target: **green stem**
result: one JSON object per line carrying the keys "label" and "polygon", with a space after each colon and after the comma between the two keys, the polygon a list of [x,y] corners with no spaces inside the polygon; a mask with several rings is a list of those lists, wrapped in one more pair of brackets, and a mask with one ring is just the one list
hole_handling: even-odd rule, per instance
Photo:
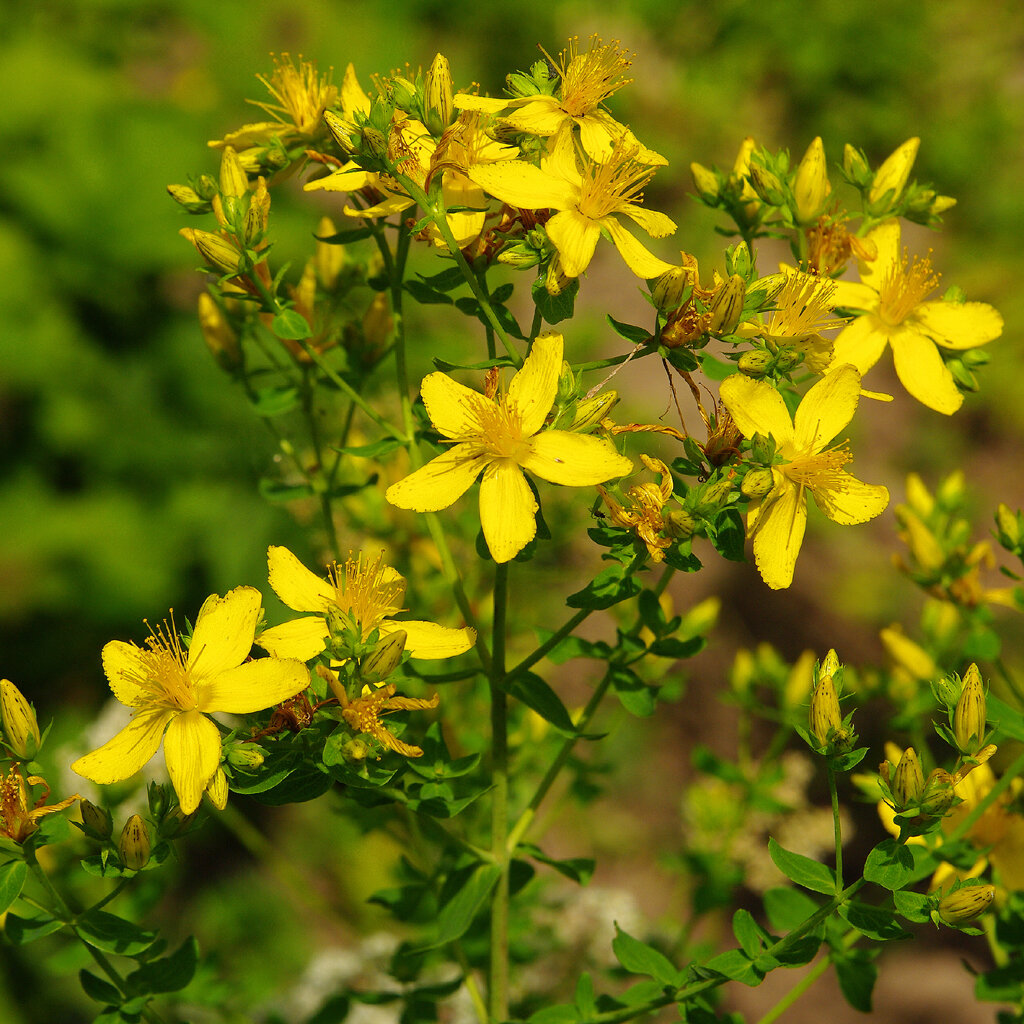
{"label": "green stem", "polygon": [[491,936],[488,997],[491,1020],[495,1024],[505,1021],[508,1015],[509,962],[508,931],[509,909],[509,855],[507,850],[508,800],[507,696],[505,692],[505,650],[508,586],[508,562],[496,565],[494,596],[494,611],[490,684],[492,740],[491,787],[491,856],[502,871],[491,897]]}
{"label": "green stem", "polygon": [[530,668],[539,661],[565,638],[573,633],[577,627],[592,613],[594,609],[581,609],[561,626],[554,634],[545,641],[530,655],[525,658],[507,673],[506,679],[513,679]]}
{"label": "green stem", "polygon": [[316,475],[311,481],[311,486],[319,495],[321,512],[330,548],[336,560],[341,557],[330,494],[330,486],[323,464],[323,446],[316,417],[315,392],[308,367],[304,367],[302,378],[302,404],[307,423],[317,469]]}
{"label": "green stem", "polygon": [[843,863],[841,825],[835,771],[831,759],[827,762],[827,775],[832,807],[833,818],[836,870],[836,892],[841,893],[843,889]]}
{"label": "green stem", "polygon": [[772,1024],[782,1016],[827,970],[831,964],[831,958],[823,955],[800,980],[765,1014],[761,1017],[757,1024]]}

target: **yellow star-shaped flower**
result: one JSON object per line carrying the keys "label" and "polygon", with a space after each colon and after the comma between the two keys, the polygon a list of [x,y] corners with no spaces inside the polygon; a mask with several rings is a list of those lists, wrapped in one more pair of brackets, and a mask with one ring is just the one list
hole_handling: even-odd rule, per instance
{"label": "yellow star-shaped flower", "polygon": [[563,352],[563,336],[555,332],[538,336],[523,366],[506,388],[492,397],[475,392],[439,372],[425,377],[420,390],[432,423],[454,446],[388,489],[386,499],[401,508],[425,512],[447,508],[466,492],[482,471],[479,505],[483,532],[495,562],[508,562],[535,537],[537,504],[524,475],[524,470],[550,482],[571,486],[590,486],[631,473],[633,464],[604,439],[563,430],[542,429],[555,399]]}
{"label": "yellow star-shaped flower", "polygon": [[864,523],[882,512],[890,499],[886,487],[864,484],[842,469],[853,458],[843,443],[830,449],[825,446],[851,421],[860,397],[860,375],[853,366],[843,365],[829,372],[805,394],[792,420],[781,395],[772,385],[736,374],[722,382],[720,396],[742,434],[748,439],[757,434],[774,438],[781,461],[773,467],[774,485],[767,495],[748,510],[747,533],[752,538],[756,565],[764,581],[775,590],[790,586],[805,529],[807,512],[806,491],[810,492],[819,508],[833,521],[843,525]]}
{"label": "yellow star-shaped flower", "polygon": [[900,223],[891,219],[878,226],[864,241],[878,249],[875,260],[859,262],[861,283],[838,281],[833,299],[835,305],[864,311],[835,339],[833,365],[852,364],[863,375],[880,359],[887,343],[892,349],[896,373],[906,390],[923,405],[947,415],[957,411],[964,399],[938,349],[964,350],[980,346],[1000,336],[1004,324],[1001,316],[992,306],[978,302],[924,301],[939,282],[928,258],[912,258],[900,248]]}
{"label": "yellow star-shaped flower", "polygon": [[125,728],[101,747],[73,762],[72,770],[96,783],[110,784],[133,776],[152,758],[163,741],[166,765],[184,814],[194,813],[221,760],[221,740],[217,726],[205,715],[217,712],[244,714],[266,709],[302,691],[309,684],[309,674],[302,661],[270,659],[248,661],[263,600],[257,589],[239,586],[222,598],[212,594],[201,607],[187,651],[173,628],[157,629],[144,647],[113,640],[102,649],[103,667],[114,695],[135,713]]}
{"label": "yellow star-shaped flower", "polygon": [[329,635],[328,617],[348,617],[366,639],[375,628],[382,638],[398,630],[407,633],[405,648],[412,657],[434,659],[453,657],[470,649],[475,641],[475,631],[469,628],[448,628],[431,622],[392,619],[401,610],[406,582],[399,573],[378,559],[366,562],[351,557],[342,565],[330,564],[326,579],[308,570],[290,550],[280,546],[271,546],[268,550],[269,581],[272,587],[282,601],[293,610],[314,613],[269,629],[260,634],[256,642],[273,655],[307,661],[324,651]]}

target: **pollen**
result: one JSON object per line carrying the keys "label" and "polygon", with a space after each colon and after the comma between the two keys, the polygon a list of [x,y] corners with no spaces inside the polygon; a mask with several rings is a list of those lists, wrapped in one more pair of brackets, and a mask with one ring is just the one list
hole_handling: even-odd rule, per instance
{"label": "pollen", "polygon": [[893,265],[883,281],[879,293],[879,315],[889,326],[899,326],[925,297],[937,287],[940,277],[932,268],[930,256],[911,258],[905,248],[901,262]]}
{"label": "pollen", "polygon": [[768,324],[767,333],[773,337],[804,338],[840,324],[832,318],[832,299],[836,289],[834,282],[807,274],[795,273],[788,276],[785,285],[776,299],[777,309],[772,313]]}
{"label": "pollen", "polygon": [[385,567],[382,553],[371,561],[364,562],[361,555],[354,559],[350,555],[343,566],[335,563],[328,567],[328,578],[335,590],[337,607],[361,626],[365,637],[385,618],[393,615],[402,610],[401,603],[404,592],[404,581],[399,577],[385,574]]}
{"label": "pollen", "polygon": [[476,438],[485,452],[496,459],[509,459],[518,462],[525,453],[528,446],[523,434],[522,417],[515,403],[506,396],[500,395],[495,402],[482,406],[479,411],[479,433]]}
{"label": "pollen", "polygon": [[562,80],[561,108],[572,117],[580,117],[590,112],[604,100],[633,80],[624,75],[632,63],[626,51],[619,49],[618,42],[614,40],[605,46],[597,35],[590,36],[588,52],[580,54],[579,49],[579,36],[572,37],[567,48],[561,53],[558,65],[548,59]]}
{"label": "pollen", "polygon": [[644,196],[643,189],[653,176],[655,169],[639,163],[635,160],[636,147],[625,146],[620,139],[615,146],[608,160],[602,163],[590,162],[583,168],[578,209],[583,216],[593,220],[599,220],[613,213],[624,211],[628,206],[641,204]]}
{"label": "pollen", "polygon": [[785,477],[801,487],[807,487],[813,491],[840,492],[845,489],[848,476],[842,468],[853,460],[846,441],[832,448],[815,454],[800,454],[787,464],[778,467]]}
{"label": "pollen", "polygon": [[142,661],[145,666],[142,672],[131,676],[131,681],[137,684],[145,695],[141,703],[151,707],[159,707],[182,711],[193,710],[197,705],[195,690],[186,665],[187,655],[173,622],[173,616],[170,625],[165,621],[154,629],[147,620],[146,624],[150,629],[150,636],[146,641],[146,648],[142,650]]}
{"label": "pollen", "polygon": [[268,78],[261,75],[256,76],[278,103],[255,103],[282,123],[291,123],[303,134],[312,135],[319,126],[325,109],[337,101],[338,91],[331,81],[333,69],[321,76],[312,62],[302,60],[301,54],[297,68],[288,52],[274,57],[275,69]]}

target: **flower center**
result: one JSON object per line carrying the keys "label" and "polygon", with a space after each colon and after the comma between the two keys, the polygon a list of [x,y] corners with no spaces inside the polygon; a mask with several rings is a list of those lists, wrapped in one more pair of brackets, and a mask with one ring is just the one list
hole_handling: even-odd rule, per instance
{"label": "flower center", "polygon": [[509,459],[518,463],[528,449],[527,439],[524,438],[521,413],[515,403],[505,395],[499,395],[496,401],[482,404],[478,412],[479,424],[479,434],[477,440],[486,452],[495,459]]}
{"label": "flower center", "polygon": [[632,80],[623,76],[632,63],[624,51],[619,49],[615,41],[603,46],[597,35],[591,36],[589,49],[584,55],[578,52],[579,37],[573,37],[570,41],[568,48],[561,53],[558,67],[554,68],[562,79],[561,98],[561,107],[569,116],[578,117],[587,114],[603,101]]}
{"label": "flower center", "polygon": [[883,280],[879,293],[879,316],[890,326],[899,326],[914,309],[939,284],[939,276],[933,269],[929,257],[915,257],[911,259],[906,248],[901,261],[893,266]]}
{"label": "flower center", "polygon": [[170,626],[166,621],[154,628],[147,623],[151,633],[142,652],[142,661],[145,667],[141,673],[131,673],[128,678],[142,689],[145,695],[140,703],[145,706],[182,711],[194,710],[197,705],[196,694],[186,666],[186,653],[171,619]]}
{"label": "flower center", "polygon": [[803,273],[794,273],[787,276],[785,285],[775,300],[778,308],[771,314],[766,332],[772,337],[805,338],[837,325],[837,321],[832,318],[832,298],[836,289],[834,282]]}
{"label": "flower center", "polygon": [[631,204],[641,204],[643,199],[643,189],[653,176],[654,168],[643,165],[634,160],[636,148],[624,145],[621,140],[615,144],[607,162],[588,161],[583,169],[577,208],[583,216],[593,220],[599,220],[612,213],[622,211]]}
{"label": "flower center", "polygon": [[385,618],[391,616],[402,610],[401,605],[405,584],[401,577],[384,572],[388,567],[383,564],[383,555],[379,554],[374,560],[363,564],[361,555],[354,559],[350,554],[343,567],[334,562],[328,569],[328,578],[335,590],[335,606],[344,614],[348,615],[361,627],[364,638]]}
{"label": "flower center", "polygon": [[331,82],[331,71],[321,78],[312,62],[300,60],[299,67],[295,66],[289,54],[286,53],[274,58],[275,68],[269,79],[260,75],[256,76],[278,102],[274,104],[256,103],[284,124],[290,122],[303,134],[312,135],[318,127],[326,107],[334,103],[337,97],[337,89]]}
{"label": "flower center", "polygon": [[835,447],[815,454],[809,453],[799,454],[791,461],[778,467],[786,478],[800,486],[815,491],[833,492],[845,490],[847,475],[843,470],[844,466],[853,460],[846,441]]}

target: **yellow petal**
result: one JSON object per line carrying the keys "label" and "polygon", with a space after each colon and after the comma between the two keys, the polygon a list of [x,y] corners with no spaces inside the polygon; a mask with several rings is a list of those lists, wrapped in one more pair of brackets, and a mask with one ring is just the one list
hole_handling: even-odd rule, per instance
{"label": "yellow petal", "polygon": [[611,154],[615,141],[623,133],[613,134],[613,130],[607,121],[618,124],[611,119],[610,115],[606,115],[607,119],[597,116],[602,113],[599,108],[589,114],[584,115],[575,119],[575,123],[580,127],[580,142],[584,151],[594,160],[598,162],[605,162]]}
{"label": "yellow petal", "polygon": [[556,98],[548,96],[535,96],[505,115],[504,119],[510,125],[522,132],[543,137],[548,137],[554,134],[568,121],[570,116],[561,108],[560,103]]}
{"label": "yellow petal", "polygon": [[992,306],[979,302],[957,303],[939,301],[922,303],[916,307],[914,317],[924,332],[945,348],[960,350],[973,348],[993,340],[1001,335],[1003,328],[1003,317]]}
{"label": "yellow petal", "polygon": [[351,162],[328,175],[308,182],[304,186],[304,190],[309,191],[321,190],[332,191],[357,191],[376,183],[379,177],[376,173],[366,171]]}
{"label": "yellow petal", "polygon": [[554,402],[563,360],[563,336],[556,332],[548,332],[537,336],[521,369],[516,373],[508,388],[507,403],[518,411],[523,436],[528,437],[540,430]]}
{"label": "yellow petal", "polygon": [[405,649],[411,657],[425,659],[439,659],[453,657],[468,651],[475,642],[475,631],[470,628],[448,628],[432,622],[413,620],[388,620],[379,624],[378,628],[382,636],[386,636],[398,630],[404,630],[407,634]]}
{"label": "yellow petal", "polygon": [[720,386],[720,396],[744,437],[751,439],[755,433],[773,436],[779,446],[791,443],[794,435],[793,422],[783,399],[777,390],[767,383],[753,380],[741,374],[734,374],[724,380]]}
{"label": "yellow petal", "polygon": [[397,507],[422,512],[447,508],[466,492],[491,458],[485,453],[481,453],[478,446],[466,443],[458,445],[440,455],[415,472],[389,487],[386,493],[386,500]]}
{"label": "yellow petal", "polygon": [[473,165],[469,170],[469,177],[487,192],[502,202],[523,209],[547,209],[564,210],[573,204],[577,193],[567,182],[549,174],[534,165],[520,161],[512,160],[486,164]]}
{"label": "yellow petal", "polygon": [[347,216],[375,219],[388,217],[402,212],[414,205],[414,200],[402,195],[392,195],[373,206],[364,208],[345,206],[342,212]]}
{"label": "yellow petal", "polygon": [[934,342],[910,327],[905,327],[894,333],[890,340],[893,351],[896,372],[902,384],[911,395],[924,405],[948,416],[957,411],[963,402],[963,395],[956,387],[953,376],[944,363]]}
{"label": "yellow petal", "polygon": [[808,391],[799,404],[794,419],[794,444],[797,449],[817,454],[851,421],[859,401],[861,376],[852,365],[846,364],[832,369]]}
{"label": "yellow petal", "polygon": [[902,144],[884,161],[876,171],[868,197],[869,203],[873,203],[891,189],[894,199],[898,199],[906,184],[918,151],[920,138],[912,137]]}
{"label": "yellow petal", "polygon": [[[651,279],[674,269],[673,265],[655,256],[651,253],[613,217],[609,216],[601,220],[601,225],[610,235],[617,249],[631,271],[639,277],[645,279]],[[672,226],[671,230],[675,229],[675,224],[669,221]]]}
{"label": "yellow petal", "polygon": [[305,616],[266,630],[257,637],[255,642],[274,657],[296,659],[303,662],[308,661],[324,650],[329,633],[325,619],[317,616]]}
{"label": "yellow petal", "polygon": [[529,452],[521,461],[522,467],[537,476],[554,483],[570,486],[591,486],[632,473],[634,468],[630,459],[619,454],[611,443],[599,437],[558,430],[544,430],[530,441]]}
{"label": "yellow petal", "polygon": [[632,204],[630,204],[618,212],[629,217],[653,238],[661,238],[676,232],[677,226],[673,220],[663,213]]}
{"label": "yellow petal", "polygon": [[193,681],[198,681],[239,665],[250,652],[262,603],[262,595],[253,587],[237,587],[222,598],[212,594],[200,609],[187,655],[186,670]]}
{"label": "yellow petal", "polygon": [[149,653],[133,644],[118,641],[111,641],[105,645],[102,651],[102,664],[113,694],[123,704],[130,707],[137,707],[144,703],[146,692],[139,684],[139,680],[148,678],[150,671]]}
{"label": "yellow petal", "polygon": [[432,423],[441,434],[453,440],[464,440],[479,436],[481,429],[481,419],[487,407],[492,406],[493,402],[477,392],[455,381],[444,373],[437,372],[426,375],[421,384],[421,395]]}
{"label": "yellow petal", "polygon": [[176,714],[172,710],[162,709],[147,710],[135,715],[125,728],[98,749],[76,760],[71,767],[76,773],[96,783],[106,785],[126,779],[140,771],[156,753],[168,721]]}
{"label": "yellow petal", "polygon": [[788,483],[770,503],[763,503],[759,511],[753,543],[756,566],[766,584],[773,589],[785,589],[791,584],[797,558],[804,534],[806,523],[806,500],[799,487]]}
{"label": "yellow petal", "polygon": [[195,710],[175,715],[168,727],[164,742],[164,754],[169,775],[184,814],[190,814],[197,810],[203,793],[219,765],[221,752],[220,734],[216,726],[200,712]]}
{"label": "yellow petal", "polygon": [[891,331],[877,315],[869,313],[855,319],[843,329],[835,340],[833,351],[833,365],[851,364],[863,375],[878,361],[888,343]]}
{"label": "yellow petal", "polygon": [[843,525],[853,525],[866,522],[880,514],[889,503],[889,493],[884,486],[866,484],[845,472],[840,474],[842,484],[834,489],[812,488],[812,494],[816,503],[823,513],[836,523]]}
{"label": "yellow petal", "polygon": [[351,62],[347,65],[340,90],[340,97],[342,108],[347,114],[357,111],[369,114],[371,107],[371,101],[359,84],[353,64]]}
{"label": "yellow petal", "polygon": [[487,466],[480,490],[480,515],[483,532],[492,556],[496,562],[503,563],[515,557],[535,536],[537,503],[520,469],[507,459]]}
{"label": "yellow petal", "polygon": [[309,683],[309,673],[302,661],[265,658],[252,661],[220,674],[215,678],[196,688],[197,709],[204,712],[222,712],[241,714],[264,710],[301,692]]}
{"label": "yellow petal", "polygon": [[879,305],[879,296],[877,291],[862,283],[842,280],[834,281],[835,289],[831,297],[833,306],[866,311],[877,310]]}
{"label": "yellow petal", "polygon": [[495,113],[505,109],[510,103],[509,99],[485,97],[461,93],[456,93],[453,98],[453,104],[456,109],[488,112]]}
{"label": "yellow petal", "polygon": [[870,261],[858,261],[858,270],[862,283],[875,292],[880,292],[885,279],[896,266],[900,264],[902,258],[900,222],[896,219],[889,219],[868,233],[865,240],[868,245],[874,245],[877,251],[876,258]]}
{"label": "yellow petal", "polygon": [[586,270],[592,259],[600,234],[600,228],[596,222],[572,209],[557,213],[547,223],[546,227],[548,235],[560,255],[564,271],[568,277],[578,277]]}
{"label": "yellow petal", "polygon": [[326,579],[312,572],[288,549],[282,546],[272,545],[268,547],[268,576],[271,587],[284,604],[296,611],[324,613],[336,598],[335,589]]}

